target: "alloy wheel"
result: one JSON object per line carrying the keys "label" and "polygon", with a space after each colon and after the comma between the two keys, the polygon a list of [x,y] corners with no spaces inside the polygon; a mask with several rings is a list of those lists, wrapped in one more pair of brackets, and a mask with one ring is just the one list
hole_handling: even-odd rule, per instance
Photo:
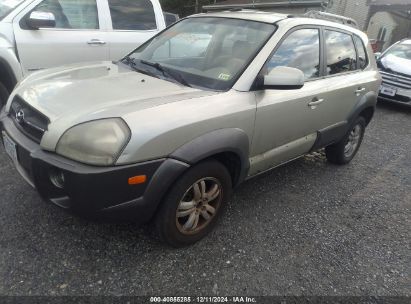
{"label": "alloy wheel", "polygon": [[177,208],[176,215],[176,224],[179,231],[183,234],[189,235],[197,233],[208,225],[216,215],[220,207],[223,194],[221,183],[216,178],[210,177],[205,177],[195,182],[184,194]]}
{"label": "alloy wheel", "polygon": [[348,140],[344,148],[344,156],[347,158],[351,157],[355,152],[359,144],[361,138],[362,126],[358,123],[352,130],[349,135]]}

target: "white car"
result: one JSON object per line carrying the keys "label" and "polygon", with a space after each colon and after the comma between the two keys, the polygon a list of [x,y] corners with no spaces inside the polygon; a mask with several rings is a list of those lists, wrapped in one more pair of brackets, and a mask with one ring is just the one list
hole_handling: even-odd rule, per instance
{"label": "white car", "polygon": [[9,94],[20,79],[32,71],[73,63],[88,61],[118,60],[144,42],[166,27],[163,13],[158,0],[4,0],[0,0],[0,106],[5,103]]}
{"label": "white car", "polygon": [[379,56],[377,63],[383,80],[380,88],[379,99],[385,101],[391,102],[411,107],[411,39],[405,39],[396,43],[389,48],[381,55],[376,55]]}

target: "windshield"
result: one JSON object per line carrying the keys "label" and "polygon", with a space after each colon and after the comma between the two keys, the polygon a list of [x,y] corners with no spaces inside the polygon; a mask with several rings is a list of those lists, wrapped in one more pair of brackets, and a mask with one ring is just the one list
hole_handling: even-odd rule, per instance
{"label": "windshield", "polygon": [[8,14],[24,0],[0,0],[0,20],[2,19]]}
{"label": "windshield", "polygon": [[392,46],[384,55],[383,57],[390,55],[405,59],[411,60],[411,44],[399,44]]}
{"label": "windshield", "polygon": [[214,90],[226,90],[230,89],[243,71],[275,30],[275,25],[238,19],[202,17],[198,18],[188,18],[172,26],[137,49],[121,61],[131,66],[136,70],[172,81],[178,82],[184,85]]}

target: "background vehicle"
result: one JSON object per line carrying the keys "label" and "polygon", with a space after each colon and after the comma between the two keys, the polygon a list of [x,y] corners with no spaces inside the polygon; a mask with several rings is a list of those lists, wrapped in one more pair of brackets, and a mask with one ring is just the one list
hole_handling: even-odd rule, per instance
{"label": "background vehicle", "polygon": [[[21,82],[12,93],[1,119],[3,140],[6,150],[21,175],[39,191],[43,197],[60,206],[72,209],[79,213],[130,219],[143,223],[154,219],[158,232],[165,241],[174,246],[184,246],[199,240],[211,230],[233,188],[246,179],[324,147],[329,161],[336,164],[346,164],[352,160],[360,147],[366,127],[372,118],[381,79],[365,33],[350,27],[327,21],[261,12],[242,11],[197,15],[181,20],[154,37],[118,62],[103,62],[86,65],[78,64],[34,73]],[[187,48],[187,52],[173,52],[183,48]]]}
{"label": "background vehicle", "polygon": [[382,76],[382,84],[380,89],[379,98],[386,101],[407,105],[411,107],[411,39],[405,39],[396,43],[386,50],[383,54],[378,56],[377,64]]}
{"label": "background vehicle", "polygon": [[137,1],[123,0],[14,0],[8,1],[0,0],[0,107],[5,102],[8,95],[20,79],[29,73],[37,70],[76,62],[102,60],[117,60],[147,40],[165,27],[165,20],[158,0],[141,0]]}
{"label": "background vehicle", "polygon": [[163,12],[165,20],[166,26],[169,26],[174,23],[180,19],[178,14],[171,13],[167,12]]}

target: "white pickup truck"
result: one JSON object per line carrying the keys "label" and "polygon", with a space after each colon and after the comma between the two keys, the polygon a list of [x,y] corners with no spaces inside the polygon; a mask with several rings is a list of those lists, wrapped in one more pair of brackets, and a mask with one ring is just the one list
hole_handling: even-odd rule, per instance
{"label": "white pickup truck", "polygon": [[61,65],[84,61],[117,60],[141,44],[166,27],[164,17],[159,0],[14,0],[0,0],[0,107],[5,103],[10,93],[21,78],[31,72],[42,69]]}

